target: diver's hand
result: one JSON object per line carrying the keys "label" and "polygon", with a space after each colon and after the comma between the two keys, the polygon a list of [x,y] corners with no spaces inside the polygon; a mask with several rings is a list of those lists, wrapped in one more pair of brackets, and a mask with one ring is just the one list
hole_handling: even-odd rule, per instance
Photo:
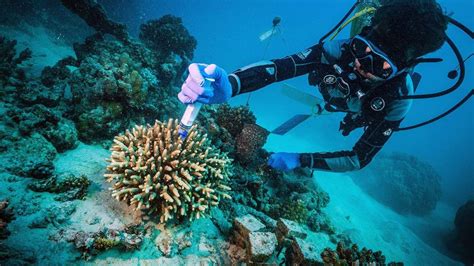
{"label": "diver's hand", "polygon": [[298,153],[292,153],[278,152],[280,153],[275,153],[270,156],[267,163],[270,166],[275,169],[283,171],[288,171],[301,166],[300,158],[300,154]]}
{"label": "diver's hand", "polygon": [[[201,64],[193,63],[188,66],[189,74],[185,82],[184,82],[178,95],[178,99],[183,103],[187,104],[196,102],[200,102],[206,104],[224,103],[232,96],[232,88],[225,70],[213,64],[208,65],[206,64]],[[212,82],[210,87],[202,87],[206,78],[211,78],[216,81]]]}

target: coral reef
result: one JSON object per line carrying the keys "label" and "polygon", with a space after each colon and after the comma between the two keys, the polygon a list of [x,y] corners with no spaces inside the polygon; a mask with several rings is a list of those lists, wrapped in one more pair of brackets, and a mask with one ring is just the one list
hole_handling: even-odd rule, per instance
{"label": "coral reef", "polygon": [[256,170],[261,165],[266,164],[266,160],[268,153],[262,149],[270,132],[256,124],[256,118],[250,110],[248,106],[244,106],[232,107],[228,104],[222,104],[217,107],[207,106],[202,110],[199,119],[200,124],[206,129],[212,143],[220,149],[229,153],[239,164],[243,165],[247,168]]}
{"label": "coral reef", "polygon": [[[337,247],[335,251],[329,248],[327,248],[321,253],[321,257],[325,265],[348,265],[361,264],[363,265],[368,264],[375,263],[375,265],[385,265],[385,257],[380,250],[374,252],[370,249],[365,248],[365,247],[360,250],[357,244],[353,244],[350,248],[346,248],[342,242],[338,242]],[[390,265],[395,266],[403,265],[403,263],[398,263],[392,262],[387,264]]]}
{"label": "coral reef", "polygon": [[114,36],[118,39],[125,42],[129,42],[129,36],[125,25],[120,23],[115,22],[109,19],[102,6],[96,2],[91,0],[61,0],[62,4],[72,12],[76,14],[80,17],[91,27],[98,31],[98,32],[110,34]]}
{"label": "coral reef", "polygon": [[358,172],[353,174],[353,181],[379,201],[400,213],[405,214],[409,213],[417,215],[425,215],[434,209],[438,201],[441,197],[441,190],[440,177],[433,167],[427,163],[421,161],[414,156],[401,153],[394,153],[390,155],[382,155],[376,158],[374,162],[368,167]]}
{"label": "coral reef", "polygon": [[173,53],[191,60],[194,55],[194,49],[196,48],[197,42],[195,38],[191,36],[185,27],[183,26],[181,18],[171,15],[166,15],[157,20],[150,20],[140,26],[139,38],[148,48],[159,53],[161,58],[165,58],[169,56]]}
{"label": "coral reef", "polygon": [[[2,239],[6,239],[10,233],[7,228],[7,225],[10,221],[14,219],[14,217],[13,212],[11,208],[8,208],[9,202],[7,201],[0,201],[0,240]],[[1,253],[0,251],[0,255],[1,257]]]}
{"label": "coral reef", "polygon": [[194,127],[184,140],[178,135],[178,122],[170,119],[167,124],[156,121],[153,126],[136,126],[131,132],[127,130],[125,134],[115,137],[110,160],[110,164],[107,168],[110,173],[104,175],[109,182],[113,182],[112,195],[119,200],[123,200],[146,213],[159,215],[161,222],[165,222],[171,218],[200,218],[213,206],[217,206],[222,198],[230,198],[226,191],[231,189],[226,185],[231,169],[230,164],[231,160],[210,145],[205,134],[203,135]]}
{"label": "coral reef", "polygon": [[[75,51],[79,59],[78,68],[73,72],[68,82],[71,93],[71,101],[73,109],[67,112],[78,128],[80,139],[88,142],[109,139],[125,129],[135,124],[142,124],[166,117],[175,116],[183,108],[175,97],[178,88],[171,85],[160,86],[155,70],[159,64],[154,54],[142,46],[137,44],[124,45],[118,42],[104,40],[99,36],[92,36],[82,45],[75,45]],[[180,76],[181,72],[172,77]],[[187,62],[180,62],[181,65]]]}
{"label": "coral reef", "polygon": [[261,150],[265,143],[270,132],[267,130],[255,124],[245,124],[242,130],[238,136],[236,140],[236,158],[243,164],[247,164],[251,163],[256,164],[261,164],[266,162],[266,156],[258,156],[261,154]]}
{"label": "coral reef", "polygon": [[283,218],[301,223],[307,221],[308,219],[308,211],[306,207],[305,208],[305,204],[302,200],[298,200],[295,202],[291,202],[287,201],[282,204],[279,211],[282,218]]}
{"label": "coral reef", "polygon": [[7,115],[11,122],[17,124],[18,129],[22,135],[27,136],[34,132],[37,132],[47,139],[55,147],[58,152],[63,152],[76,147],[78,138],[76,129],[74,123],[71,121],[62,117],[60,112],[49,108],[41,104],[34,104],[33,106],[21,108],[13,107],[8,109]]}
{"label": "coral reef", "polygon": [[53,161],[57,154],[56,150],[51,143],[47,141],[44,137],[37,133],[35,133],[30,136],[21,138],[16,141],[8,143],[6,149],[3,153],[0,153],[0,160],[4,162],[0,167],[16,175],[37,178],[46,178],[51,176],[54,168]]}
{"label": "coral reef", "polygon": [[466,265],[474,264],[474,255],[472,251],[474,250],[474,200],[469,200],[457,210],[454,222],[455,226],[455,230],[446,240],[448,248],[462,259]]}
{"label": "coral reef", "polygon": [[[55,176],[49,178],[45,180],[37,181],[39,182],[29,184],[28,188],[34,191],[39,192],[64,193],[59,196],[55,198],[55,200],[62,201],[67,201],[77,199],[82,199],[86,196],[88,187],[89,187],[90,183],[89,179],[84,175],[77,177],[71,174],[64,177],[59,178]],[[60,181],[57,180],[60,179]]]}
{"label": "coral reef", "polygon": [[229,104],[221,104],[217,109],[215,113],[216,122],[219,126],[224,128],[231,134],[233,138],[237,138],[243,129],[245,124],[256,124],[256,118],[250,110],[248,106],[231,107]]}
{"label": "coral reef", "polygon": [[30,58],[32,53],[30,49],[26,49],[20,52],[18,56],[16,56],[16,51],[15,47],[17,43],[16,40],[9,40],[2,36],[0,36],[0,94],[7,85],[11,85],[15,86],[20,81],[26,79],[25,74],[23,70],[18,67],[22,63]]}

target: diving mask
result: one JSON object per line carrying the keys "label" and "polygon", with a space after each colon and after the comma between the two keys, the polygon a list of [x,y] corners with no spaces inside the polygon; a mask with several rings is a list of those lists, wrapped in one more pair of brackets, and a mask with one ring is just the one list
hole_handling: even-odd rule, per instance
{"label": "diving mask", "polygon": [[353,55],[360,62],[362,70],[369,72],[375,76],[384,80],[387,80],[392,78],[397,75],[398,69],[397,67],[389,57],[369,41],[357,34],[350,42],[350,50]]}

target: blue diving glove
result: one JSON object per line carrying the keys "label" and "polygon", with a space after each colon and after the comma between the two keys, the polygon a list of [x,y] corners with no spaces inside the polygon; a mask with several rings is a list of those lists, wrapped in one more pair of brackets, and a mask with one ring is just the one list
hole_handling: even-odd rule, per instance
{"label": "blue diving glove", "polygon": [[300,154],[298,153],[292,153],[278,152],[280,153],[275,153],[270,156],[267,164],[273,168],[279,170],[284,171],[288,171],[301,166],[300,158]]}
{"label": "blue diving glove", "polygon": [[[232,88],[225,70],[214,64],[209,65],[203,64],[191,63],[188,68],[189,74],[185,82],[184,82],[178,95],[178,99],[183,103],[187,104],[197,102],[205,104],[212,104],[223,103],[232,97]],[[209,87],[203,86],[206,77],[214,80]]]}

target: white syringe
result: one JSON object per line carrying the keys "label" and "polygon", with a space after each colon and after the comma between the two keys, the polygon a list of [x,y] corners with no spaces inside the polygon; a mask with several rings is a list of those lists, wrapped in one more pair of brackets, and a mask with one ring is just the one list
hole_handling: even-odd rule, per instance
{"label": "white syringe", "polygon": [[[186,137],[194,122],[199,112],[202,105],[202,103],[198,102],[193,102],[195,103],[188,104],[184,113],[180,121],[178,132],[182,139],[186,138]],[[201,84],[201,87],[209,87],[215,80],[211,78],[205,78]]]}

